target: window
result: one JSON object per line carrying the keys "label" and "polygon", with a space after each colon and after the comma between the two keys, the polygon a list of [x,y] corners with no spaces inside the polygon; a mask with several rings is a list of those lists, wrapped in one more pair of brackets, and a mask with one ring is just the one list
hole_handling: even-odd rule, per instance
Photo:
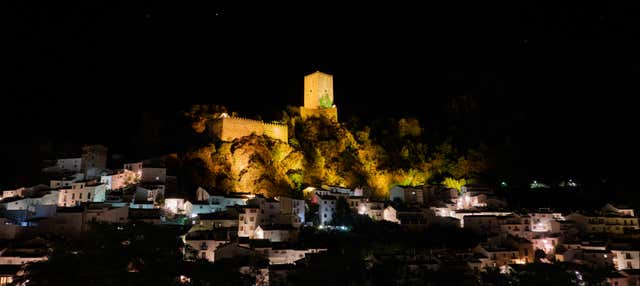
{"label": "window", "polygon": [[633,267],[632,268],[632,264],[629,260],[629,262],[627,262],[627,269],[632,269]]}
{"label": "window", "polygon": [[249,218],[250,222],[254,222],[254,217],[252,216]]}
{"label": "window", "polygon": [[625,259],[632,259],[632,258],[630,253],[626,253],[625,255]]}
{"label": "window", "polygon": [[240,221],[244,220],[244,216],[242,215],[240,215],[239,218]]}
{"label": "window", "polygon": [[240,230],[241,232],[244,231],[244,227],[242,226],[240,226]]}
{"label": "window", "polygon": [[324,218],[328,217],[327,216],[327,214],[324,214]]}
{"label": "window", "polygon": [[75,193],[73,193],[72,196],[72,200],[76,199],[75,198]]}
{"label": "window", "polygon": [[82,193],[79,193],[79,199],[82,200]]}
{"label": "window", "polygon": [[88,193],[87,199],[88,198],[90,201],[91,197],[91,193]]}

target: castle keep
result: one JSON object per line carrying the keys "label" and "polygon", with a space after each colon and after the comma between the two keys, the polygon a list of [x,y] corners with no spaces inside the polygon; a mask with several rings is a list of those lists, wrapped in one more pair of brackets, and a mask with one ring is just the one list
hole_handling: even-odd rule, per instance
{"label": "castle keep", "polygon": [[317,71],[304,77],[304,106],[300,107],[300,114],[303,119],[311,117],[316,117],[323,116],[333,120],[337,121],[337,108],[334,103],[333,82],[333,77],[334,76]]}
{"label": "castle keep", "polygon": [[[288,128],[286,124],[270,123],[266,123],[262,121],[237,117],[230,117],[226,113],[221,115],[218,119],[208,122],[210,133],[224,141],[232,141],[237,138],[248,136],[252,134],[263,135],[286,142],[288,142]],[[333,76],[317,71],[304,77],[304,106],[300,106],[300,114],[303,119],[322,116],[332,120],[337,121],[337,108],[333,101],[334,97],[333,90]]]}

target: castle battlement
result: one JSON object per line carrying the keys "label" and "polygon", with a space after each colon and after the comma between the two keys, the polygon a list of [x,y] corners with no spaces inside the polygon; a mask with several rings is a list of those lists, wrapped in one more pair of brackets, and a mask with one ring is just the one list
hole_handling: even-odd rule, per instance
{"label": "castle battlement", "polygon": [[241,117],[237,117],[222,117],[213,121],[210,129],[213,135],[224,141],[233,141],[234,139],[239,138],[253,134],[259,135],[263,135],[286,142],[288,142],[288,126],[284,124],[274,123],[266,123],[260,120],[250,119]]}

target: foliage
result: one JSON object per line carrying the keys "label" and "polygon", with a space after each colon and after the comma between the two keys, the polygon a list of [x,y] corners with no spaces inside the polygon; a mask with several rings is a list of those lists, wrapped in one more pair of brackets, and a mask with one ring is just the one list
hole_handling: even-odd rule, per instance
{"label": "foliage", "polygon": [[466,181],[465,179],[456,179],[449,177],[447,177],[443,182],[444,185],[449,188],[458,190],[458,192],[461,192],[463,186],[465,186],[467,182]]}
{"label": "foliage", "polygon": [[[289,144],[263,136],[248,136],[229,142],[220,142],[193,149],[182,156],[183,166],[190,173],[183,176],[194,185],[224,190],[263,193],[268,195],[289,194],[297,195],[304,186],[334,185],[353,188],[364,187],[372,189],[374,195],[382,198],[387,197],[389,189],[395,185],[416,186],[447,180],[454,180],[454,188],[458,189],[471,179],[482,176],[489,166],[484,145],[474,149],[458,150],[448,140],[437,144],[429,143],[425,138],[419,121],[415,118],[385,119],[362,124],[356,118],[348,124],[339,123],[323,117],[300,119],[297,107],[288,107],[282,114],[282,121],[289,126]],[[214,118],[221,109],[194,107],[188,114],[190,118]],[[213,114],[204,114],[203,110],[209,110]]]}
{"label": "foliage", "polygon": [[19,278],[23,281],[29,280],[29,285],[173,285],[177,277],[183,273],[177,273],[182,256],[179,250],[181,243],[178,237],[182,230],[177,227],[155,226],[141,223],[123,225],[123,229],[117,229],[116,225],[94,224],[83,240],[75,243],[70,243],[63,241],[56,243],[49,260],[29,265],[25,275]]}
{"label": "foliage", "polygon": [[207,121],[213,119],[219,118],[222,113],[226,113],[227,111],[226,107],[219,105],[209,105],[203,104],[201,105],[193,105],[189,110],[184,112],[183,115],[187,118],[191,120],[191,126],[193,130],[197,133],[201,133],[205,130]]}
{"label": "foliage", "polygon": [[320,97],[319,99],[319,103],[321,108],[331,108],[333,104],[332,100],[331,99],[328,94],[325,93],[325,94]]}

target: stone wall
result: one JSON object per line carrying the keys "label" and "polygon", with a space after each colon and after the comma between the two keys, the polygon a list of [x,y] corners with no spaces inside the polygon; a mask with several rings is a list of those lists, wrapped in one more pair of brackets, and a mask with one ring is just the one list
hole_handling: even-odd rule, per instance
{"label": "stone wall", "polygon": [[288,129],[286,125],[273,123],[265,123],[262,121],[237,117],[226,117],[215,120],[211,125],[211,131],[213,135],[219,138],[223,141],[232,141],[237,138],[239,138],[253,134],[260,135],[265,135],[275,139],[281,140],[288,143]]}
{"label": "stone wall", "polygon": [[288,142],[288,129],[287,125],[274,123],[263,123],[264,135],[268,136],[275,139],[282,140],[280,141]]}

